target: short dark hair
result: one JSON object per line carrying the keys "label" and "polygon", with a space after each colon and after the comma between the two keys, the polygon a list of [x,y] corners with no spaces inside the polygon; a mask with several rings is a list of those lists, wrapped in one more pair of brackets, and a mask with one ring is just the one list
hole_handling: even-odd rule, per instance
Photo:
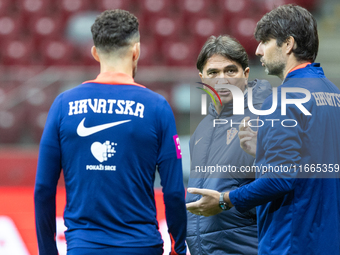
{"label": "short dark hair", "polygon": [[91,28],[92,35],[95,46],[101,50],[108,52],[114,51],[131,44],[131,40],[135,39],[139,40],[139,29],[138,31],[139,24],[138,19],[132,14],[124,10],[116,9],[114,10],[107,10],[100,14],[96,19],[94,23]]}
{"label": "short dark hair", "polygon": [[248,56],[244,48],[236,39],[231,37],[227,35],[221,35],[216,38],[215,36],[211,36],[206,42],[202,48],[200,53],[199,53],[196,66],[199,71],[203,72],[204,67],[209,58],[215,55],[220,55],[227,58],[240,64],[244,71],[248,66]]}
{"label": "short dark hair", "polygon": [[316,20],[308,10],[296,5],[290,4],[280,6],[265,14],[257,24],[255,31],[255,38],[259,41],[266,41],[270,39],[276,39],[278,47],[281,47],[283,42],[284,42],[291,36],[294,38],[297,45],[293,52],[297,60],[304,60],[314,62],[318,52],[319,43]]}

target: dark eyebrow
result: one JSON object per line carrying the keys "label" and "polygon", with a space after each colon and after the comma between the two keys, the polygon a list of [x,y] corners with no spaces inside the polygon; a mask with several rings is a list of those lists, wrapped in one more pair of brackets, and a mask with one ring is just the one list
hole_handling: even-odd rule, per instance
{"label": "dark eyebrow", "polygon": [[238,69],[238,67],[236,65],[232,64],[233,65],[229,65],[224,68],[225,69],[229,69],[233,68]]}
{"label": "dark eyebrow", "polygon": [[[223,70],[228,69],[238,69],[238,67],[236,65],[232,64],[230,65],[228,65],[223,68]],[[207,73],[214,72],[218,72],[221,70],[217,68],[210,68],[206,71]]]}
{"label": "dark eyebrow", "polygon": [[207,71],[207,73],[215,71],[219,71],[219,69],[215,68],[210,68],[208,69],[207,69],[206,73]]}

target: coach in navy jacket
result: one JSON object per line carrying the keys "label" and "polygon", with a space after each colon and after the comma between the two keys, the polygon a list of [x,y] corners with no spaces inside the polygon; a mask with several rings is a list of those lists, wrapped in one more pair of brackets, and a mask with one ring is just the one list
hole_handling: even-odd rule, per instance
{"label": "coach in navy jacket", "polygon": [[[190,140],[191,170],[188,187],[213,189],[219,191],[238,188],[254,180],[255,175],[250,173],[235,173],[226,171],[226,167],[232,166],[238,169],[243,165],[251,166],[255,159],[240,148],[239,139],[237,135],[239,122],[243,119],[244,115],[233,115],[233,101],[228,99],[229,94],[221,90],[217,90],[224,104],[215,106],[212,102],[208,108],[209,113],[199,124]],[[256,212],[250,208],[241,213],[233,209],[208,218],[188,212],[187,242],[192,255],[215,254],[257,254],[257,248],[258,242],[257,235]],[[249,72],[247,55],[242,46],[235,40],[227,36],[221,36],[217,38],[211,37],[205,44],[198,59],[198,68],[203,78],[207,77],[214,81],[221,82],[228,81],[237,83],[242,91],[244,88],[244,105],[245,116],[251,116],[255,121],[257,117],[250,112],[248,106],[248,90],[252,87],[253,95],[253,106],[259,110],[263,101],[271,92],[271,86],[267,81],[261,80],[249,81],[245,87],[246,77],[235,79]],[[186,199],[187,203],[199,200],[200,196],[188,193]],[[242,57],[237,60],[234,55],[235,53]],[[215,167],[215,172],[207,170],[211,167]],[[203,79],[203,81],[209,82],[209,79]],[[219,123],[214,126],[214,120]]]}

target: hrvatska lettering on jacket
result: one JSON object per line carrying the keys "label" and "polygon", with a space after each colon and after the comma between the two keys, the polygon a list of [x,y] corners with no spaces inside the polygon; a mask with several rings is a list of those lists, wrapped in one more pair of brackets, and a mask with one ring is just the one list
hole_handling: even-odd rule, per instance
{"label": "hrvatska lettering on jacket", "polygon": [[86,113],[90,110],[94,113],[120,114],[137,116],[143,119],[144,115],[144,105],[140,103],[131,100],[103,99],[94,98],[94,99],[89,98],[87,99],[78,100],[69,102],[69,108],[68,115],[74,115]]}

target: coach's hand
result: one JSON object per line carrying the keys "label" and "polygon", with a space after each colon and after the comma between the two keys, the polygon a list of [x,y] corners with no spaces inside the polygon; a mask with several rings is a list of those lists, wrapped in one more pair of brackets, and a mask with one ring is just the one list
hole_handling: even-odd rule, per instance
{"label": "coach's hand", "polygon": [[257,132],[253,131],[248,125],[248,120],[249,122],[250,117],[246,117],[240,122],[245,122],[245,125],[241,124],[239,126],[239,131],[238,135],[240,140],[240,145],[243,150],[247,153],[254,157],[256,156],[256,150],[257,136]]}
{"label": "coach's hand", "polygon": [[212,216],[222,212],[222,210],[219,206],[219,201],[220,193],[214,190],[205,189],[191,188],[186,189],[189,193],[202,195],[202,198],[199,200],[194,202],[188,203],[186,205],[187,210],[192,213],[198,215],[208,216]]}

